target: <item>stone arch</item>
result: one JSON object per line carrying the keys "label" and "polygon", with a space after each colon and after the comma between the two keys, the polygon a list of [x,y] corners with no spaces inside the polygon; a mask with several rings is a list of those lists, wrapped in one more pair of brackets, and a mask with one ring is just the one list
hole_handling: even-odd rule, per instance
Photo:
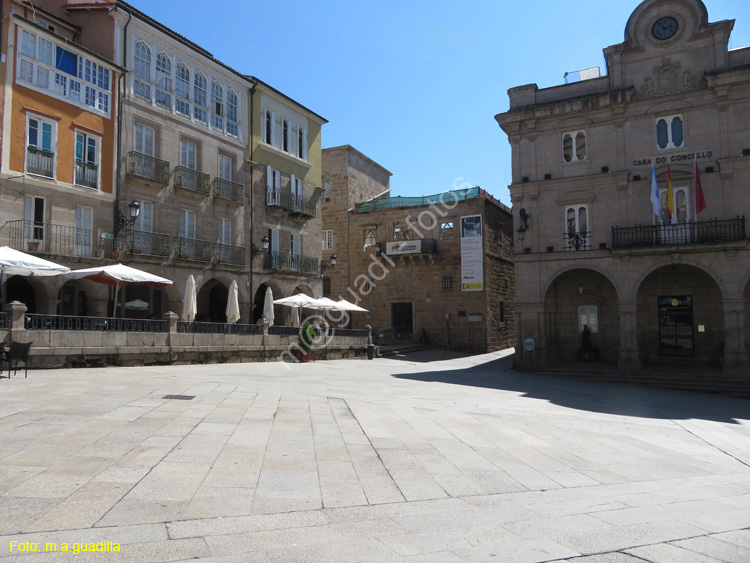
{"label": "stone arch", "polygon": [[609,281],[615,289],[618,299],[622,299],[623,292],[619,286],[617,280],[612,278],[610,272],[603,268],[586,263],[573,263],[575,264],[566,265],[553,272],[549,273],[547,285],[543,289],[543,295],[546,296],[556,279],[562,275],[574,270],[591,270],[601,275]]}
{"label": "stone arch", "polygon": [[637,307],[638,347],[643,362],[664,361],[681,361],[720,363],[725,341],[722,288],[719,282],[710,272],[696,264],[678,263],[667,263],[650,269],[638,285],[636,296]]}
{"label": "stone arch", "polygon": [[[635,9],[627,21],[624,37],[625,43],[630,47],[638,47],[645,38],[643,34],[649,31],[648,21],[664,13],[663,0],[646,0]],[[679,12],[682,21],[688,28],[680,39],[685,42],[708,24],[708,12],[702,0],[679,0],[670,6],[669,14],[673,15]],[[687,21],[684,17],[688,18],[693,21]]]}
{"label": "stone arch", "polygon": [[42,314],[47,312],[44,306],[49,298],[45,285],[41,282],[39,277],[29,276],[30,277],[16,275],[5,278],[2,289],[3,305],[15,301],[23,303],[27,308],[27,312],[32,314],[37,313]]}
{"label": "stone arch", "polygon": [[214,278],[205,282],[198,291],[196,297],[197,311],[195,320],[199,322],[204,322],[225,323],[227,319],[226,316],[226,309],[229,292],[228,286],[224,284],[221,280]]}
{"label": "stone arch", "polygon": [[[618,291],[612,280],[605,273],[583,265],[566,269],[554,275],[545,289],[544,300],[544,332],[546,336],[547,358],[550,363],[564,363],[578,358],[578,352],[581,348],[582,324],[590,325],[592,346],[599,349],[599,356],[602,361],[614,362],[618,360],[620,346],[619,305]],[[587,321],[582,321],[582,314]]]}
{"label": "stone arch", "polygon": [[684,253],[679,256],[680,262],[676,262],[670,257],[653,257],[654,262],[651,263],[650,267],[644,270],[634,287],[637,291],[648,277],[658,270],[665,267],[678,266],[682,265],[695,268],[711,278],[716,284],[720,290],[722,299],[726,299],[725,288],[721,279],[717,277],[716,273],[712,271],[703,264],[694,260],[688,259]]}
{"label": "stone arch", "polygon": [[[271,288],[274,300],[285,297],[279,284],[271,280],[267,280],[258,287],[253,298],[252,317],[252,323],[255,324],[259,323],[263,315],[265,297],[267,288]],[[274,307],[274,315],[275,317],[274,324],[282,324],[282,322],[288,315],[287,307],[276,305]]]}
{"label": "stone arch", "polygon": [[88,316],[102,316],[103,311],[99,311],[102,300],[106,303],[106,298],[102,299],[102,292],[102,287],[108,287],[85,279],[71,279],[63,283],[58,290],[58,301],[56,314],[61,315]]}
{"label": "stone arch", "polygon": [[301,293],[307,295],[311,297],[315,297],[314,291],[312,289],[308,284],[302,283],[296,286],[292,292],[292,296]]}

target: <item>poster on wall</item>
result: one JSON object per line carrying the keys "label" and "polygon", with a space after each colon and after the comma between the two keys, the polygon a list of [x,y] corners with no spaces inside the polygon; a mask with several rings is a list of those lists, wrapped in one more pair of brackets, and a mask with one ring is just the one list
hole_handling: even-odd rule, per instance
{"label": "poster on wall", "polygon": [[482,215],[461,216],[461,263],[462,291],[483,291],[483,250]]}

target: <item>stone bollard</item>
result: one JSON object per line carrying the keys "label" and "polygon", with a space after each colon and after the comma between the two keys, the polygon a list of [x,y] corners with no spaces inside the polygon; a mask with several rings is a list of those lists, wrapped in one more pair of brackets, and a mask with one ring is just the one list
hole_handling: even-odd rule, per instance
{"label": "stone bollard", "polygon": [[164,314],[164,318],[168,321],[168,331],[171,335],[171,333],[177,333],[177,325],[179,318],[177,314],[171,311],[169,311]]}
{"label": "stone bollard", "polygon": [[374,348],[372,336],[372,328],[369,324],[364,326],[368,331],[368,335],[367,354],[368,360],[374,360]]}
{"label": "stone bollard", "polygon": [[270,321],[267,317],[263,316],[261,320],[263,327],[263,335],[264,337],[269,335],[269,331]]}
{"label": "stone bollard", "polygon": [[25,304],[17,301],[12,301],[6,305],[5,310],[10,314],[10,341],[25,341],[26,337],[25,316],[28,309]]}

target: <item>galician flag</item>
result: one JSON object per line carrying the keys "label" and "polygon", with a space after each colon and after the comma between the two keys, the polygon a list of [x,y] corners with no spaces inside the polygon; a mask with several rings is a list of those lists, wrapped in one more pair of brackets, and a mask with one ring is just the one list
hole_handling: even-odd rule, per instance
{"label": "galician flag", "polygon": [[696,201],[696,215],[706,209],[706,204],[703,190],[698,169],[697,162],[695,162],[695,179]]}
{"label": "galician flag", "polygon": [[668,164],[668,175],[667,198],[667,216],[670,220],[674,212],[674,204],[673,189],[671,177],[671,168]]}
{"label": "galician flag", "polygon": [[658,186],[655,169],[655,165],[652,165],[652,175],[651,194],[650,198],[652,205],[654,215],[658,216],[661,221],[662,219],[662,209]]}

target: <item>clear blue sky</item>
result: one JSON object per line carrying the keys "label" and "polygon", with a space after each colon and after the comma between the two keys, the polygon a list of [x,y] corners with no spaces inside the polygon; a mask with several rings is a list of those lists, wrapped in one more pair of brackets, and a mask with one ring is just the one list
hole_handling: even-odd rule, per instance
{"label": "clear blue sky", "polygon": [[[324,147],[350,144],[392,172],[392,195],[428,195],[450,189],[457,177],[481,187],[508,205],[511,176],[510,146],[493,116],[508,109],[508,88],[535,82],[542,88],[564,83],[564,72],[599,66],[605,72],[603,48],[623,41],[625,24],[639,0],[513,1],[380,0],[376,2],[286,0],[282,2],[179,0],[131,0],[130,4],[211,52],[217,59],[239,71],[260,78],[329,120],[322,133]],[[729,48],[750,46],[750,0],[704,0],[711,21],[736,19]]]}

